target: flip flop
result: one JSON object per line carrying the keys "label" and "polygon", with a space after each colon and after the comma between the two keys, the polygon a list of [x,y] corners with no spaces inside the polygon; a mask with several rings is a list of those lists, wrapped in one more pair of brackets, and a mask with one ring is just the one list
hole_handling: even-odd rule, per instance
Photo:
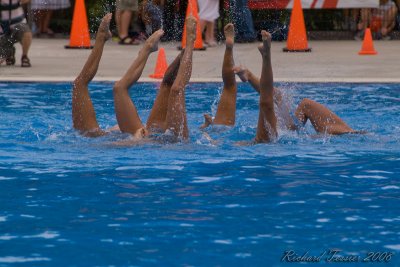
{"label": "flip flop", "polygon": [[24,54],[21,58],[21,67],[31,67],[30,59],[25,55]]}
{"label": "flip flop", "polygon": [[137,45],[140,43],[138,42],[137,41],[132,39],[131,37],[127,36],[123,38],[120,38],[120,41],[118,43],[121,45]]}

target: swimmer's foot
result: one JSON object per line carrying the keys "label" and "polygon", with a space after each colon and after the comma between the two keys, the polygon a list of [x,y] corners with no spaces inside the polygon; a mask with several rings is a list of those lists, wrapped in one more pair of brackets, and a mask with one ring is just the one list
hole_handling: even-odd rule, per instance
{"label": "swimmer's foot", "polygon": [[264,30],[261,31],[263,45],[262,43],[258,48],[262,56],[270,56],[271,40],[271,34]]}
{"label": "swimmer's foot", "polygon": [[249,71],[246,67],[240,66],[234,66],[233,69],[234,73],[240,78],[242,82],[248,82],[249,78]]}
{"label": "swimmer's foot", "polygon": [[212,117],[210,115],[206,114],[204,114],[205,123],[204,121],[203,125],[200,126],[200,129],[202,129],[206,128],[212,124],[213,122]]}
{"label": "swimmer's foot", "polygon": [[234,42],[235,33],[234,30],[234,26],[231,22],[224,27],[224,34],[226,39],[225,43],[227,48],[233,48]]}
{"label": "swimmer's foot", "polygon": [[160,40],[164,33],[165,32],[161,29],[160,29],[155,32],[146,40],[145,45],[150,49],[150,53],[158,50],[158,45]]}
{"label": "swimmer's foot", "polygon": [[96,38],[101,38],[99,39],[105,42],[112,37],[112,35],[109,28],[111,19],[112,19],[112,13],[107,13],[103,18],[99,26]]}
{"label": "swimmer's foot", "polygon": [[189,43],[194,43],[194,42],[196,39],[196,30],[197,22],[196,18],[192,15],[191,15],[186,18],[186,22],[187,36],[186,36],[188,44]]}

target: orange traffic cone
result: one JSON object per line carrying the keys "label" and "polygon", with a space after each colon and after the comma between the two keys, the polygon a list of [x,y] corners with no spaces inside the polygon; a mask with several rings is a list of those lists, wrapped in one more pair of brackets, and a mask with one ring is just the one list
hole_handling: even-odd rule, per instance
{"label": "orange traffic cone", "polygon": [[149,75],[149,77],[153,78],[157,78],[159,79],[163,78],[166,71],[168,67],[167,60],[166,62],[166,57],[164,48],[160,48],[157,59],[156,65],[155,67],[154,74]]}
{"label": "orange traffic cone", "polygon": [[358,54],[361,55],[376,55],[377,53],[374,48],[373,42],[372,39],[371,31],[368,27],[365,31],[365,34],[363,42],[362,47]]}
{"label": "orange traffic cone", "polygon": [[294,2],[290,21],[289,32],[287,42],[287,47],[282,50],[285,52],[311,52],[311,48],[308,47],[306,32],[303,13],[301,4],[301,0],[294,0]]}
{"label": "orange traffic cone", "polygon": [[[206,50],[206,47],[204,47],[202,39],[202,34],[200,25],[200,21],[198,13],[197,1],[195,0],[189,0],[186,15],[186,19],[189,15],[193,15],[196,19],[197,20],[196,33],[196,39],[194,45],[194,49],[197,50]],[[186,24],[185,22],[182,39],[182,45],[177,49],[181,50],[181,49],[186,47]]]}
{"label": "orange traffic cone", "polygon": [[74,11],[71,30],[70,39],[70,44],[64,48],[71,48],[90,49],[94,47],[91,46],[88,26],[88,22],[87,18],[85,5],[84,0],[77,0],[75,3]]}

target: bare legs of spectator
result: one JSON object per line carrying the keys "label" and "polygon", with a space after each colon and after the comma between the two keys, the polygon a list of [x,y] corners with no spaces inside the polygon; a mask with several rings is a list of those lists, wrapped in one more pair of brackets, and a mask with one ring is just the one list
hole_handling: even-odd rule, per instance
{"label": "bare legs of spectator", "polygon": [[132,11],[130,10],[116,10],[116,23],[118,32],[119,40],[120,38],[119,44],[124,45],[128,45],[139,44],[139,42],[134,42],[129,36],[129,27],[131,24],[132,15]]}
{"label": "bare legs of spectator", "polygon": [[35,17],[35,23],[38,29],[38,36],[41,34],[46,34],[51,37],[54,36],[54,32],[49,28],[50,22],[52,15],[53,11],[51,10],[44,9],[42,10],[36,10],[34,11]]}
{"label": "bare legs of spectator", "polygon": [[274,97],[273,76],[271,60],[271,36],[267,31],[261,31],[262,39],[263,44],[259,46],[259,50],[262,56],[262,69],[260,81],[259,119],[258,120],[257,132],[256,134],[255,141],[260,143],[263,142],[270,142],[274,140],[277,136],[277,120],[275,115],[274,106]]}
{"label": "bare legs of spectator", "polygon": [[29,60],[28,53],[29,49],[31,45],[32,39],[32,34],[30,31],[24,33],[21,41],[22,51],[21,63],[21,67],[31,67],[30,58]]}
{"label": "bare legs of spectator", "polygon": [[158,43],[163,34],[163,30],[158,30],[151,36],[147,40],[139,52],[137,57],[125,74],[120,80],[115,83],[113,91],[114,95],[114,103],[117,121],[120,129],[122,132],[129,133],[139,138],[145,137],[148,134],[142,123],[135,106],[130,97],[129,92],[130,87],[135,84],[140,77],[150,54],[153,52],[158,50]]}
{"label": "bare legs of spectator", "polygon": [[72,104],[72,113],[73,127],[86,137],[95,137],[104,135],[105,131],[101,130],[96,119],[95,111],[89,94],[88,87],[89,83],[94,77],[97,72],[103,51],[105,42],[112,36],[109,30],[109,25],[113,14],[108,13],[102,20],[97,33],[95,45],[82,70],[73,83]]}
{"label": "bare legs of spectator", "polygon": [[212,47],[217,45],[215,38],[214,27],[215,29],[215,22],[213,21],[208,21],[202,20],[200,21],[202,32],[203,32],[205,28],[205,39],[204,41],[208,46]]}
{"label": "bare legs of spectator", "polygon": [[201,129],[205,128],[211,124],[225,125],[229,126],[233,126],[235,123],[236,106],[237,90],[237,86],[233,69],[234,65],[233,53],[234,39],[235,35],[234,26],[231,22],[225,26],[224,31],[225,36],[226,40],[226,46],[223,63],[222,70],[222,76],[224,85],[222,93],[215,117],[214,122],[210,115],[205,115],[205,123],[200,127]]}
{"label": "bare legs of spectator", "polygon": [[[394,4],[390,9],[386,10],[380,17],[376,17],[372,15],[377,10],[369,9],[361,9],[361,17],[360,21],[358,25],[358,31],[364,31],[369,26],[373,32],[375,27],[379,27],[379,29],[375,29],[383,36],[381,37],[385,39],[388,35],[394,28],[396,24],[396,17],[398,9]],[[356,40],[360,37],[356,35]],[[391,0],[387,0],[386,2]]]}

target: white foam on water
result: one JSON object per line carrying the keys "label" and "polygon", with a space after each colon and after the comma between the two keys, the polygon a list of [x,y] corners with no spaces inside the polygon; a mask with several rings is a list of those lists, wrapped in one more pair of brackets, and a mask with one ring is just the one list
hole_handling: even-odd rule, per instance
{"label": "white foam on water", "polygon": [[154,178],[152,179],[140,179],[133,181],[136,182],[152,183],[165,182],[171,181],[174,179],[166,178]]}
{"label": "white foam on water", "polygon": [[50,231],[46,231],[37,235],[23,236],[23,238],[37,238],[52,239],[57,237],[60,235],[56,232]]}
{"label": "white foam on water", "polygon": [[181,227],[194,227],[194,225],[192,224],[182,223],[178,225]]}
{"label": "white foam on water", "polygon": [[325,195],[336,196],[343,196],[344,194],[343,192],[339,192],[334,191],[330,192],[322,192],[317,195],[321,196]]}
{"label": "white foam on water", "polygon": [[4,257],[0,257],[0,263],[21,263],[30,262],[47,261],[51,261],[51,259],[50,258],[42,257],[25,257],[11,256],[8,256]]}
{"label": "white foam on water", "polygon": [[242,258],[247,258],[252,256],[252,254],[250,253],[237,253],[236,252],[235,257]]}
{"label": "white foam on water", "polygon": [[250,169],[256,169],[265,168],[265,166],[241,166],[241,168]]}
{"label": "white foam on water", "polygon": [[106,226],[111,227],[119,227],[122,225],[120,224],[109,224]]}
{"label": "white foam on water", "polygon": [[4,222],[7,221],[7,216],[0,216],[0,222]]}
{"label": "white foam on water", "polygon": [[282,201],[284,202],[279,202],[278,205],[293,204],[305,204],[305,201]]}
{"label": "white foam on water", "polygon": [[254,178],[246,178],[245,180],[249,182],[258,182],[261,180]]}
{"label": "white foam on water", "polygon": [[112,243],[113,241],[113,239],[100,239],[100,242]]}
{"label": "white foam on water", "polygon": [[245,205],[235,204],[228,204],[224,206],[227,208],[234,208],[243,207],[247,207]]}
{"label": "white foam on water", "polygon": [[19,216],[26,218],[36,218],[36,217],[32,215],[22,214]]}
{"label": "white foam on water", "polygon": [[368,170],[365,172],[370,173],[380,173],[389,174],[393,174],[393,172],[384,171],[380,170]]}
{"label": "white foam on water", "polygon": [[202,163],[208,164],[212,164],[227,163],[233,162],[235,160],[221,159],[207,159],[199,161]]}
{"label": "white foam on water", "polygon": [[362,220],[364,220],[366,219],[358,216],[348,216],[350,217],[346,217],[345,220],[350,222]]}
{"label": "white foam on water", "polygon": [[383,246],[386,248],[398,251],[400,251],[400,244],[396,244],[394,245],[389,245]]}
{"label": "white foam on water", "polygon": [[8,177],[0,176],[0,181],[8,180],[12,180],[17,178],[15,177]]}
{"label": "white foam on water", "polygon": [[118,167],[114,170],[120,171],[129,170],[148,169],[154,169],[171,170],[183,170],[184,168],[183,166],[171,165],[164,165],[150,166],[144,165],[146,166],[128,166]]}
{"label": "white foam on water", "polygon": [[317,222],[322,223],[326,223],[330,221],[330,219],[326,218],[320,218],[316,220]]}
{"label": "white foam on water", "polygon": [[231,245],[233,243],[232,240],[228,239],[226,240],[214,240],[214,243],[219,244]]}
{"label": "white foam on water", "polygon": [[1,235],[3,236],[0,236],[0,240],[6,240],[4,241],[15,239],[19,237],[17,236],[5,235]]}
{"label": "white foam on water", "polygon": [[396,186],[385,186],[380,189],[385,190],[396,189],[400,189],[400,187]]}
{"label": "white foam on water", "polygon": [[221,179],[222,178],[214,177],[194,177],[195,181],[194,179],[191,183],[207,183],[217,181]]}
{"label": "white foam on water", "polygon": [[386,179],[388,178],[380,175],[354,175],[353,177],[357,179]]}

